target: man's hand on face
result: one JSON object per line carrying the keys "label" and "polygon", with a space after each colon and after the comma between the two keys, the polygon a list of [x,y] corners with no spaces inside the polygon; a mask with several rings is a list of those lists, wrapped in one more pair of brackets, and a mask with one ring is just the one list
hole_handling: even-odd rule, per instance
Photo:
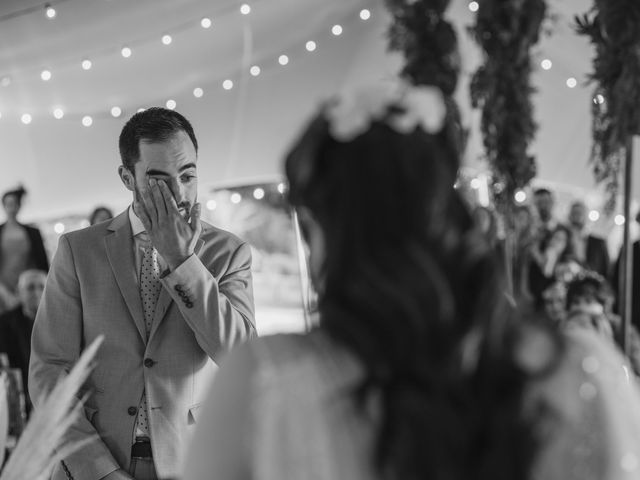
{"label": "man's hand on face", "polygon": [[201,207],[198,202],[190,209],[188,221],[181,215],[174,197],[164,180],[149,179],[148,188],[140,188],[140,202],[134,202],[134,211],[143,223],[153,245],[172,271],[185,261],[189,256],[193,254],[196,243],[202,231],[202,227],[200,221]]}

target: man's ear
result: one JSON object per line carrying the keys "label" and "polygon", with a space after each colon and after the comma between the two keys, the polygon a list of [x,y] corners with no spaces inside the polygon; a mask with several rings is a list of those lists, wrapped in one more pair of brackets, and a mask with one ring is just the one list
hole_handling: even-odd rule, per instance
{"label": "man's ear", "polygon": [[118,173],[125,187],[132,192],[135,191],[135,178],[133,173],[123,165],[118,166]]}

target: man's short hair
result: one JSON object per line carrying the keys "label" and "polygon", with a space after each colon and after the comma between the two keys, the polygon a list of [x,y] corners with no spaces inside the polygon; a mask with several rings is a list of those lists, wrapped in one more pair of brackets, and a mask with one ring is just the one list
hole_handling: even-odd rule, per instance
{"label": "man's short hair", "polygon": [[536,197],[544,195],[554,196],[550,189],[544,188],[538,188],[534,190],[534,196]]}
{"label": "man's short hair", "polygon": [[2,194],[2,204],[4,204],[6,199],[10,196],[15,196],[19,204],[23,203],[22,202],[22,198],[26,195],[26,191],[23,187],[19,187],[19,188],[7,191]]}
{"label": "man's short hair", "polygon": [[197,154],[198,144],[193,129],[189,121],[182,115],[175,111],[160,107],[152,107],[135,114],[129,119],[123,128],[119,138],[119,150],[123,166],[132,172],[135,164],[140,159],[140,141],[151,143],[161,143],[170,139],[179,132],[183,131],[190,137]]}

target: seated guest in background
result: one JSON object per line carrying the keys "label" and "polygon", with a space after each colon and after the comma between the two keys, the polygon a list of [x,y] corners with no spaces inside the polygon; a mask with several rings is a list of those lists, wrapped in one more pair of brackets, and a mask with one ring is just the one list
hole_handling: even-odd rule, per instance
{"label": "seated guest in background", "polygon": [[[565,325],[570,328],[577,327],[592,329],[612,341],[614,340],[614,326],[605,309],[608,292],[606,288],[606,281],[597,274],[586,274],[578,276],[567,285],[566,303],[567,315]],[[613,323],[617,323],[615,319]]]}
{"label": "seated guest in background", "polygon": [[553,214],[555,200],[552,192],[545,188],[539,188],[534,191],[534,204],[538,219],[538,223],[536,227],[535,239],[532,245],[532,254],[528,270],[528,280],[529,288],[533,297],[536,307],[541,310],[543,306],[543,300],[542,295],[543,291],[553,283],[553,278],[544,272],[544,261],[541,260],[540,253],[546,251],[552,237],[558,226],[558,223]]}
{"label": "seated guest in background", "polygon": [[543,291],[544,307],[544,311],[553,324],[561,326],[566,318],[566,285],[562,282],[556,282]]}
{"label": "seated guest in background", "polygon": [[132,196],[132,205],[112,220],[61,236],[34,327],[30,368],[30,389],[37,408],[39,399],[52,389],[57,379],[76,361],[83,347],[102,334],[105,338],[97,357],[97,365],[86,383],[91,394],[84,405],[86,415],[74,424],[66,440],[84,442],[82,449],[65,457],[54,469],[53,480],[73,478],[77,480],[122,479],[150,480],[177,477],[188,440],[199,417],[198,409],[208,390],[220,357],[227,349],[255,335],[250,246],[229,233],[200,221],[200,205],[197,201],[197,141],[190,121],[175,111],[162,108],[150,108],[134,115],[125,125],[118,140],[122,163],[118,171],[122,182]]}
{"label": "seated guest in background", "polygon": [[17,307],[5,313],[0,316],[0,351],[8,354],[10,366],[21,370],[23,375],[23,384],[28,410],[31,404],[28,393],[28,371],[31,348],[31,338],[34,321],[46,281],[46,275],[44,271],[32,269],[22,272],[19,278],[17,292],[19,303]]}
{"label": "seated guest in background", "polygon": [[[24,188],[20,188],[5,192],[2,196],[2,202],[6,215],[6,222],[0,225],[0,304],[2,299],[7,300],[7,295],[15,294],[20,274],[27,269],[38,269],[46,272],[50,268],[41,234],[37,228],[19,223],[18,217],[22,204],[22,200],[26,193]],[[0,305],[0,311],[6,310],[7,306],[11,308],[16,304],[10,301],[11,305]]]}
{"label": "seated guest in background", "polygon": [[573,253],[577,261],[588,270],[596,272],[604,278],[607,279],[609,275],[610,261],[607,246],[605,240],[589,233],[587,229],[587,208],[584,202],[577,201],[571,204],[568,220],[568,225],[571,230],[573,246]]}
{"label": "seated guest in background", "polygon": [[96,224],[113,218],[113,212],[107,207],[103,206],[99,206],[94,209],[90,215],[89,220],[90,225],[94,225]]}
{"label": "seated guest in background", "polygon": [[[402,85],[365,91],[347,100],[339,98],[327,104],[313,120],[285,159],[290,201],[297,211],[308,246],[311,277],[318,292],[319,327],[304,335],[281,335],[262,338],[239,347],[224,361],[190,448],[184,480],[276,479],[353,480],[434,478],[452,480],[544,479],[595,478],[618,480],[629,478],[620,461],[626,454],[640,459],[640,419],[637,414],[640,392],[624,378],[623,357],[591,331],[567,333],[528,321],[508,309],[499,262],[473,223],[462,197],[453,187],[459,162],[457,145],[452,144],[444,99],[435,88],[412,88]],[[600,368],[584,368],[583,358],[591,356]]]}

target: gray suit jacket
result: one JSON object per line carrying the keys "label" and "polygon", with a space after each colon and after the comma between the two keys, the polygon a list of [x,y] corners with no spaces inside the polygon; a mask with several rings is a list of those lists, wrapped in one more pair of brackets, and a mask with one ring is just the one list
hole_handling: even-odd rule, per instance
{"label": "gray suit jacket", "polygon": [[104,223],[61,236],[34,326],[29,377],[29,387],[37,409],[38,398],[50,391],[61,374],[68,372],[83,348],[99,335],[105,335],[105,341],[98,354],[96,367],[86,385],[89,396],[84,408],[86,415],[73,426],[66,440],[75,441],[96,438],[56,468],[53,479],[66,479],[65,467],[76,480],[98,480],[118,468],[128,469],[137,409],[144,387],[148,401],[151,442],[156,470],[160,478],[177,477],[180,470],[185,446],[198,418],[197,410],[204,399],[216,370],[219,357],[228,348],[255,335],[250,249],[248,245],[229,233],[205,224],[194,255],[162,280],[163,287],[158,300],[152,329],[147,342],[134,258],[131,227],[126,210],[109,223]]}

